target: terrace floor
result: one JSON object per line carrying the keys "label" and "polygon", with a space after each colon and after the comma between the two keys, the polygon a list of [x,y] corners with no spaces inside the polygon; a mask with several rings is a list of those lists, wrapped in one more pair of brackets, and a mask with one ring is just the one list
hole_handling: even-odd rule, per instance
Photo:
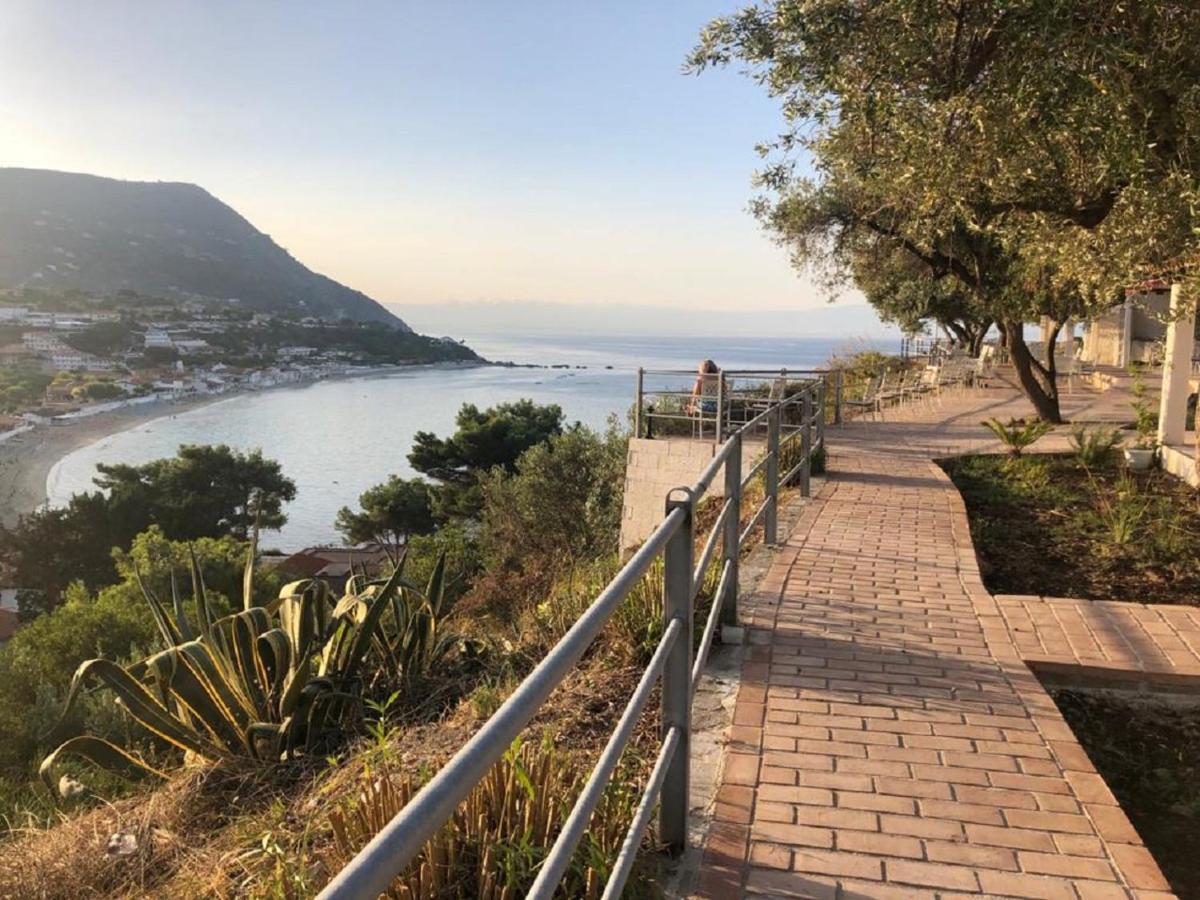
{"label": "terrace floor", "polygon": [[[829,432],[830,475],[815,501],[809,504],[755,594],[742,599],[748,646],[697,896],[857,898],[990,896],[1032,898],[1156,898],[1173,896],[1156,864],[1029,665],[1064,674],[1150,674],[1182,688],[1200,673],[1200,617],[1192,610],[1021,597],[994,598],[985,590],[977,567],[962,500],[934,458],[997,447],[980,419],[1031,414],[1013,386],[1002,379],[989,388],[958,393],[939,403],[890,412],[884,422],[856,422]],[[1127,421],[1127,396],[1076,388],[1063,405],[1070,420]],[[1065,429],[1040,442],[1039,451],[1066,444]]]}

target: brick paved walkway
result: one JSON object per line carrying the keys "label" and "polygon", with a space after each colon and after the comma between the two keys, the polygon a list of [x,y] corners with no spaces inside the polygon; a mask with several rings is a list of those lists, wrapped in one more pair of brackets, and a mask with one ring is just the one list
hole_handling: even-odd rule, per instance
{"label": "brick paved walkway", "polygon": [[[1165,879],[1021,654],[1048,664],[1161,669],[1193,664],[1197,620],[1170,610],[1111,610],[1123,605],[990,597],[980,580],[961,498],[931,458],[992,445],[978,421],[988,415],[1027,414],[1012,389],[1002,388],[963,394],[938,406],[908,410],[899,422],[856,423],[831,433],[831,479],[805,512],[758,591],[743,607],[750,641],[701,881],[700,896],[853,898],[990,896],[1036,898],[1170,897]],[[1079,390],[1066,404],[1072,418],[1113,418],[1112,398]],[[1124,639],[1126,617],[1143,639]]]}

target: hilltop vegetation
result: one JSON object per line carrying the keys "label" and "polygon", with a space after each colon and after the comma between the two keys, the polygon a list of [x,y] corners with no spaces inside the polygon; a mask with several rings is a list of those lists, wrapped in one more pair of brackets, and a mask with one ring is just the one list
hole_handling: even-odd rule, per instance
{"label": "hilltop vegetation", "polygon": [[244,307],[256,311],[379,322],[407,331],[407,326],[370,297],[310,270],[234,210],[194,184],[134,182],[45,170],[0,168],[0,287],[38,287],[58,291],[76,289],[97,293],[131,289],[144,294],[183,297],[194,295],[222,300],[234,298]]}

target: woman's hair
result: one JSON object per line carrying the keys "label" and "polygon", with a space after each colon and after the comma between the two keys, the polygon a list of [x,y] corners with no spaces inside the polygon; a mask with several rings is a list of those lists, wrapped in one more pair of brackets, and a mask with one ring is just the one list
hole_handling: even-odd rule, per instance
{"label": "woman's hair", "polygon": [[710,359],[705,359],[699,366],[699,372],[703,374],[715,374],[719,372],[719,369],[714,361]]}

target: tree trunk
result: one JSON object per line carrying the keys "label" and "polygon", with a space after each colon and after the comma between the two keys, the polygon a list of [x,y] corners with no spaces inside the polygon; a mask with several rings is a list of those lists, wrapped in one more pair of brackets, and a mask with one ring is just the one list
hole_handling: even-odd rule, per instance
{"label": "tree trunk", "polygon": [[1062,424],[1053,357],[1053,346],[1061,325],[1057,325],[1052,329],[1047,342],[1049,364],[1044,364],[1035,359],[1024,339],[1023,332],[1023,322],[1004,322],[1002,329],[1013,365],[1023,391],[1034,407],[1039,418],[1050,423]]}
{"label": "tree trunk", "polygon": [[963,324],[955,321],[950,321],[943,324],[943,328],[949,332],[952,332],[956,343],[960,346],[965,348],[969,348],[971,343],[971,337],[967,327]]}
{"label": "tree trunk", "polygon": [[979,358],[987,334],[992,324],[990,321],[983,323],[979,329],[973,336],[971,340],[970,349],[972,357]]}

